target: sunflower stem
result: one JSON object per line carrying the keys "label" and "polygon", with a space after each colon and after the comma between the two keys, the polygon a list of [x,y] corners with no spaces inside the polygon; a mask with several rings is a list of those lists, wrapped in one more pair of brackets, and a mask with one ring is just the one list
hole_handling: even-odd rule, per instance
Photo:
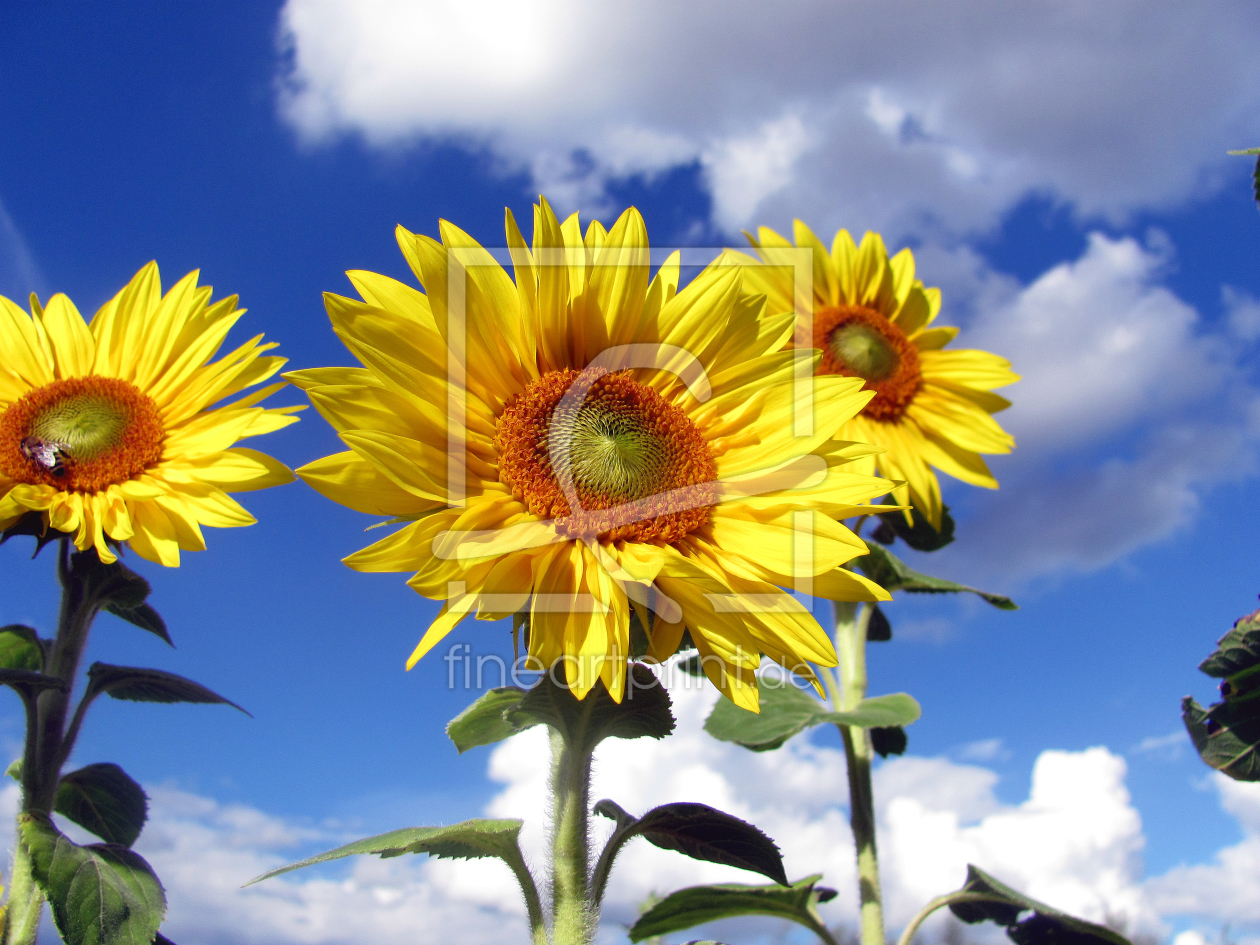
{"label": "sunflower stem", "polygon": [[551,782],[554,810],[552,850],[553,854],[553,945],[588,945],[592,942],[597,922],[590,891],[589,808],[592,752],[568,740],[559,731],[551,730],[551,740],[553,764]]}
{"label": "sunflower stem", "polygon": [[[871,774],[873,751],[868,731],[861,727],[838,725],[844,745],[848,772],[852,830],[855,841],[858,871],[861,939],[863,945],[886,945],[876,841],[876,831]],[[835,646],[839,659],[839,683],[830,687],[833,705],[839,711],[851,711],[865,698],[867,690],[866,654],[865,650],[867,629],[873,609],[868,605],[860,610],[855,602],[835,602]]]}
{"label": "sunflower stem", "polygon": [[[93,621],[102,603],[89,589],[86,576],[90,568],[87,556],[96,559],[95,551],[88,551],[76,561],[71,553],[69,540],[62,538],[59,543],[58,570],[62,593],[57,632],[42,672],[65,682],[65,689],[45,689],[33,698],[24,698],[27,718],[27,729],[21,775],[22,797],[20,814],[35,813],[50,816],[54,808],[61,767],[72,746],[65,729],[71,690]],[[6,910],[4,945],[31,945],[35,943],[44,894],[33,877],[30,856],[21,839],[19,814],[19,830],[15,839],[11,888]]]}
{"label": "sunflower stem", "polygon": [[15,838],[13,863],[10,885],[10,893],[4,916],[4,939],[7,945],[31,945],[35,944],[44,898],[43,893],[34,879],[30,854],[19,837]]}

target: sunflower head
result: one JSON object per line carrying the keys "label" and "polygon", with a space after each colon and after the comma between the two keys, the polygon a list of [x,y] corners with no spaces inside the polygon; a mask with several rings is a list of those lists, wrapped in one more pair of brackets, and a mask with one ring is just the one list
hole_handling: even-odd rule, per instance
{"label": "sunflower head", "polygon": [[0,296],[0,343],[7,355],[0,369],[0,530],[35,512],[43,517],[43,527],[70,534],[79,550],[95,549],[103,562],[115,561],[114,549],[125,541],[142,556],[165,565],[179,565],[179,551],[204,549],[200,525],[237,526],[255,521],[226,492],[256,489],[292,480],[290,470],[262,453],[232,446],[240,439],[294,423],[294,407],[265,409],[255,405],[283,384],[272,385],[227,405],[211,406],[273,375],[285,360],[261,355],[271,347],[258,336],[217,361],[211,361],[232,324],[243,314],[232,297],[210,305],[211,288],[197,286],[197,273],[189,274],[163,296],[156,264],[150,262],[87,324],[67,297],[55,294],[45,307],[32,295],[30,313]]}
{"label": "sunflower head", "polygon": [[413,665],[464,618],[527,617],[530,665],[558,670],[581,698],[599,681],[620,701],[632,650],[658,662],[672,656],[689,633],[707,676],[726,695],[750,709],[757,706],[756,671],[764,656],[812,679],[811,663],[835,665],[832,643],[791,590],[837,599],[887,599],[883,590],[841,566],[867,549],[839,520],[891,485],[850,469],[867,448],[836,439],[840,428],[871,398],[859,377],[809,375],[810,355],[783,349],[795,326],[792,312],[767,316],[763,298],[747,292],[740,269],[712,266],[680,291],[677,252],[652,274],[645,224],[636,210],[627,210],[609,231],[596,221],[582,231],[576,214],[561,222],[541,200],[528,243],[508,212],[506,250],[513,276],[467,234],[443,220],[439,240],[398,229],[398,241],[423,291],[370,272],[348,273],[361,299],[325,296],[333,328],[363,366],[291,372],[349,449],[297,470],[311,486],[344,505],[403,524],[397,532],[345,560],[360,571],[414,571],[408,583],[422,595],[446,602],[407,663]]}
{"label": "sunflower head", "polygon": [[817,373],[860,378],[872,397],[840,435],[880,447],[882,452],[865,460],[868,469],[899,483],[892,493],[898,503],[917,507],[936,529],[941,525],[942,502],[936,469],[976,486],[998,487],[980,454],[1008,453],[1015,441],[991,417],[1010,403],[991,391],[1019,379],[1005,359],[981,350],[944,350],[959,329],[933,325],[941,306],[941,292],[916,280],[913,254],[906,248],[890,258],[880,235],[867,231],[859,245],[841,228],[828,249],[803,222],[795,221],[794,243],[764,226],[756,235],[746,234],[757,255],[727,251],[722,262],[745,269],[745,286],[766,293],[769,312],[795,311],[805,327],[787,345],[816,347],[821,353]]}

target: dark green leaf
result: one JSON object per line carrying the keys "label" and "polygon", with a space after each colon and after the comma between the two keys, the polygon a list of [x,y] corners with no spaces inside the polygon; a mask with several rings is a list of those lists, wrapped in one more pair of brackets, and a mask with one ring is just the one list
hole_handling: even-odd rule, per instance
{"label": "dark green leaf", "polygon": [[637,820],[629,830],[630,835],[642,836],[658,848],[676,851],[695,859],[723,864],[759,873],[786,887],[787,879],[777,845],[758,828],[722,811],[697,803],[674,803],[656,807]]}
{"label": "dark green leaf", "polygon": [[618,831],[628,827],[637,822],[635,818],[614,802],[609,799],[604,799],[597,802],[592,809],[594,813],[615,821]]}
{"label": "dark green leaf", "polygon": [[503,687],[490,690],[465,709],[447,725],[446,732],[460,753],[475,747],[492,744],[503,740],[524,730],[537,722],[529,723],[522,713],[513,723],[504,716],[507,711],[518,707],[527,692],[519,687]]}
{"label": "dark green leaf", "polygon": [[106,605],[105,610],[121,619],[156,635],[168,644],[173,646],[164,621],[155,609],[147,603],[143,603],[135,607],[125,608],[114,604]]}
{"label": "dark green leaf", "polygon": [[897,726],[890,726],[886,727],[874,727],[869,730],[873,749],[883,757],[904,754],[908,746],[908,738],[904,728]]}
{"label": "dark green leaf", "polygon": [[103,608],[135,609],[141,606],[150,593],[150,586],[146,580],[117,561],[110,564],[102,563],[94,549],[84,552],[76,552],[70,556],[70,578],[81,582],[85,595],[96,601]]}
{"label": "dark green leaf", "polygon": [[1192,740],[1205,763],[1237,780],[1260,781],[1260,760],[1257,749],[1260,744],[1260,610],[1239,619],[1227,634],[1217,641],[1217,650],[1200,664],[1199,669],[1209,676],[1222,679],[1219,687],[1225,700],[1205,709],[1189,696],[1182,700],[1183,719]]}
{"label": "dark green leaf", "polygon": [[469,859],[495,857],[507,860],[519,859],[518,837],[522,824],[521,820],[494,820],[476,819],[445,827],[405,828],[354,842],[289,865],[274,869],[250,880],[246,886],[304,867],[354,855],[373,854],[386,858],[411,853],[426,853],[435,857]]}
{"label": "dark green leaf", "polygon": [[703,667],[699,653],[693,653],[693,655],[679,661],[677,665],[680,670],[696,678],[704,678],[704,672]]}
{"label": "dark green leaf", "polygon": [[913,593],[952,593],[967,592],[974,593],[995,607],[1006,610],[1015,610],[1019,607],[1008,597],[990,593],[942,579],[924,575],[912,569],[885,548],[877,544],[868,544],[868,554],[855,559],[856,563],[867,577],[879,584],[890,592],[900,590]]}
{"label": "dark green leaf", "polygon": [[[631,606],[629,616],[629,654],[631,659],[639,659],[646,655],[650,646],[650,640],[641,620],[637,609]],[[653,612],[649,609],[647,618],[651,626],[654,619]]]}
{"label": "dark green leaf", "polygon": [[20,624],[14,624],[0,628],[0,668],[42,672],[44,663],[44,652],[38,635],[34,629]]}
{"label": "dark green leaf", "polygon": [[583,751],[591,751],[600,741],[610,737],[629,739],[644,737],[662,738],[670,733],[675,725],[669,696],[654,674],[643,663],[629,666],[623,699],[620,704],[614,702],[602,682],[597,682],[584,699],[578,700],[570,688],[556,682],[553,676],[563,675],[559,668],[543,675],[536,685],[527,692],[517,708],[505,711],[506,720],[514,726],[543,723],[559,731],[568,743]]}
{"label": "dark green leaf", "polygon": [[717,920],[748,915],[764,915],[794,921],[817,933],[822,924],[816,911],[819,892],[814,885],[822,876],[815,875],[788,886],[751,886],[739,884],[726,884],[690,887],[673,893],[647,910],[628,931],[632,942],[667,934]]}
{"label": "dark green leaf", "polygon": [[242,707],[197,683],[177,675],[152,669],[117,666],[96,662],[88,670],[88,685],[85,700],[103,692],[116,699],[131,701],[169,703],[228,704],[249,715]]}
{"label": "dark green leaf", "polygon": [[58,678],[27,670],[13,669],[0,669],[0,685],[8,685],[21,692],[28,694],[34,693],[45,689],[57,689],[64,690],[68,688],[66,683]]}
{"label": "dark green leaf", "polygon": [[55,811],[108,842],[130,847],[139,835],[147,819],[148,799],[143,789],[118,766],[110,763],[100,763],[87,766],[62,777],[56,794]]}
{"label": "dark green leaf", "polygon": [[54,528],[50,528],[44,520],[44,513],[32,511],[25,514],[14,524],[0,532],[0,545],[15,537],[28,536],[36,538],[36,548],[32,555],[33,560],[45,546],[55,541],[66,538],[66,534]]}
{"label": "dark green leaf", "polygon": [[1207,711],[1189,696],[1182,700],[1182,718],[1192,740],[1204,763],[1239,781],[1260,781],[1260,759],[1256,748],[1260,745],[1260,702],[1250,701],[1237,704],[1219,703]]}
{"label": "dark green leaf", "polygon": [[1207,675],[1218,678],[1228,677],[1256,666],[1260,665],[1260,610],[1238,619],[1230,631],[1217,641],[1218,650],[1199,664],[1199,669]]}
{"label": "dark green leaf", "polygon": [[943,506],[941,527],[938,531],[917,508],[912,508],[911,513],[913,524],[908,524],[905,519],[905,512],[880,513],[881,524],[887,526],[910,547],[918,551],[929,552],[937,550],[953,542],[955,529],[955,524],[947,506]]}
{"label": "dark green leaf", "polygon": [[1131,945],[1124,937],[1103,926],[1087,922],[1051,908],[1008,887],[974,866],[969,865],[967,880],[961,891],[991,896],[994,901],[973,901],[952,903],[949,908],[959,920],[972,924],[988,920],[1006,927],[1007,935],[1018,945]]}
{"label": "dark green leaf", "polygon": [[151,945],[167,908],[163,888],[146,861],[131,850],[114,844],[77,845],[60,833],[49,820],[38,814],[22,814],[19,819],[22,840],[31,853],[33,874],[48,896],[57,929],[66,945]]}
{"label": "dark green leaf", "polygon": [[705,724],[705,730],[720,740],[734,742],[756,751],[773,750],[804,729],[821,724],[837,724],[868,728],[910,724],[918,719],[921,711],[917,702],[909,694],[900,693],[864,699],[855,709],[845,712],[834,712],[824,703],[798,688],[787,679],[771,681],[761,677],[758,681],[760,712],[754,713],[736,706],[727,699],[720,699]]}
{"label": "dark green leaf", "polygon": [[868,642],[886,642],[892,640],[892,630],[890,622],[880,607],[875,604],[867,604],[872,609],[867,626],[866,638]]}

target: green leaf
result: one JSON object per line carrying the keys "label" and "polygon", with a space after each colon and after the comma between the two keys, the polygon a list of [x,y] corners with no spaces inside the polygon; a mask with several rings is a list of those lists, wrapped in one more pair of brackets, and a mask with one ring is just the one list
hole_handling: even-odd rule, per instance
{"label": "green leaf", "polygon": [[476,819],[445,827],[428,827],[406,828],[353,842],[295,863],[271,870],[250,880],[246,886],[301,868],[354,855],[373,854],[386,858],[412,853],[425,853],[438,858],[472,859],[494,857],[511,861],[520,857],[518,838],[523,821]]}
{"label": "green leaf", "polygon": [[1217,641],[1217,651],[1201,662],[1198,668],[1207,675],[1218,678],[1229,677],[1260,664],[1260,609],[1237,620],[1230,631]]}
{"label": "green leaf", "polygon": [[704,671],[700,655],[697,652],[692,655],[681,660],[677,663],[677,667],[683,672],[697,678],[704,678]]}
{"label": "green leaf", "polygon": [[[658,806],[635,820],[610,801],[601,801],[595,811],[618,821],[619,828],[607,845],[618,848],[633,837],[641,836],[657,847],[682,853],[694,859],[723,864],[758,873],[786,886],[787,880],[778,846],[758,828],[740,819],[703,804],[682,802]],[[615,848],[609,856],[609,868],[616,853]]]}
{"label": "green leaf", "polygon": [[1231,630],[1217,641],[1217,650],[1199,665],[1199,669],[1209,676],[1221,679],[1220,690],[1225,699],[1205,709],[1189,696],[1182,700],[1183,721],[1196,748],[1205,763],[1237,780],[1260,781],[1260,689],[1260,610],[1237,620]]}
{"label": "green leaf", "polygon": [[877,604],[872,603],[867,605],[871,608],[871,614],[867,626],[866,638],[868,642],[886,642],[892,640],[892,630],[890,622],[884,612]]}
{"label": "green leaf", "polygon": [[21,814],[19,820],[22,841],[31,853],[33,875],[48,897],[57,929],[66,945],[151,945],[166,909],[164,890],[146,860],[127,848],[110,843],[79,846],[60,833],[48,819],[38,814]]}
{"label": "green leaf", "polygon": [[909,725],[920,717],[921,711],[917,701],[904,692],[865,699],[855,709],[845,712],[830,711],[828,706],[785,679],[779,684],[768,684],[766,679],[759,678],[760,713],[754,713],[736,706],[730,700],[720,699],[704,725],[707,732],[720,740],[734,742],[755,751],[773,750],[806,728],[822,724],[836,724],[870,728]]}
{"label": "green leaf", "polygon": [[1260,742],[1260,702],[1219,703],[1206,710],[1190,697],[1185,697],[1182,702],[1183,721],[1196,748],[1205,763],[1236,780],[1245,781],[1260,781],[1260,758],[1256,749]]}
{"label": "green leaf", "polygon": [[1260,155],[1260,147],[1255,148],[1251,148],[1239,150],[1233,150],[1226,152],[1230,155]]}
{"label": "green leaf", "polygon": [[509,724],[520,727],[543,723],[560,732],[568,743],[581,751],[591,751],[603,740],[610,737],[629,739],[644,737],[663,738],[673,730],[675,723],[668,694],[654,674],[644,664],[633,664],[628,668],[625,692],[621,704],[614,702],[602,682],[598,682],[581,701],[567,686],[557,684],[553,678],[554,672],[545,673],[536,685],[525,694],[518,707],[504,712]]}
{"label": "green leaf", "polygon": [[174,645],[169,635],[164,621],[155,609],[145,602],[135,607],[127,608],[112,604],[106,605],[105,610],[121,619],[156,635],[169,645]]}
{"label": "green leaf", "polygon": [[95,549],[84,552],[76,552],[70,556],[70,578],[81,583],[84,594],[97,602],[102,609],[116,608],[133,609],[141,606],[150,593],[150,586],[145,579],[117,561],[108,565],[101,562]]}
{"label": "green leaf", "polygon": [[516,709],[526,694],[526,690],[516,687],[502,687],[489,690],[447,724],[446,732],[460,753],[475,747],[496,743],[527,729],[539,722],[529,720],[525,713],[520,713],[514,721],[509,721],[505,715],[509,710]]}
{"label": "green leaf", "polygon": [[[950,903],[950,909],[959,920],[972,924],[988,920],[1006,927],[1007,934],[1016,945],[1131,945],[1124,937],[1108,928],[1070,916],[1014,890],[974,866],[969,864],[967,881],[960,891],[990,896],[993,901],[971,901]],[[1032,912],[1021,919],[1021,914]]]}
{"label": "green leaf", "polygon": [[66,539],[66,534],[48,526],[44,521],[43,512],[33,511],[25,514],[14,524],[0,532],[0,546],[14,537],[27,536],[36,538],[36,548],[32,555],[32,561],[45,546],[55,541]]}
{"label": "green leaf", "polygon": [[116,699],[131,701],[169,703],[228,704],[249,715],[241,706],[184,677],[158,670],[118,666],[96,662],[88,669],[88,686],[83,699],[89,700],[102,692]]}
{"label": "green leaf", "polygon": [[832,891],[814,887],[821,875],[815,875],[788,886],[752,886],[737,884],[725,884],[690,887],[677,891],[654,905],[643,914],[629,930],[630,941],[636,942],[726,918],[751,915],[765,915],[797,922],[816,933],[824,926],[816,911],[817,902],[825,900],[823,893]]}
{"label": "green leaf", "polygon": [[886,525],[910,547],[919,551],[928,552],[939,550],[954,541],[955,524],[947,506],[943,506],[941,527],[938,531],[916,507],[911,509],[913,525],[907,524],[904,512],[881,513],[879,517],[882,523]]}
{"label": "green leaf", "polygon": [[147,819],[148,799],[143,789],[118,766],[111,763],[91,764],[61,777],[55,800],[55,811],[108,842],[130,847],[139,835]]}
{"label": "green leaf", "polygon": [[24,695],[32,695],[45,689],[56,689],[65,690],[69,687],[63,680],[37,672],[18,669],[0,669],[0,685],[6,685],[10,686]]}
{"label": "green leaf", "polygon": [[912,593],[951,593],[968,592],[976,594],[995,607],[1005,610],[1015,610],[1019,607],[1008,597],[981,591],[975,588],[922,574],[912,569],[885,548],[877,544],[868,544],[868,554],[854,560],[867,577],[879,584],[890,592],[900,590]]}
{"label": "green leaf", "polygon": [[874,727],[869,730],[873,750],[885,757],[904,754],[908,746],[908,737],[904,729],[899,726],[890,726],[886,727]]}
{"label": "green leaf", "polygon": [[0,668],[42,672],[44,664],[44,652],[37,632],[31,627],[18,624],[13,624],[0,628]]}

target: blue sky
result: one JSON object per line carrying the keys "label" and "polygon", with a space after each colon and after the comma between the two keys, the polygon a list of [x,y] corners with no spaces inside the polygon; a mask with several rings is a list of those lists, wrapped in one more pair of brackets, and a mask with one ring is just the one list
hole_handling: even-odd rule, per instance
{"label": "blue sky", "polygon": [[[321,291],[350,292],[342,271],[360,267],[411,280],[393,239],[394,224],[434,235],[440,217],[497,246],[505,205],[524,220],[537,193],[607,222],[631,202],[643,211],[654,245],[740,246],[739,229],[805,219],[819,234],[879,228],[891,246],[914,246],[923,280],[945,291],[944,321],[964,326],[959,343],[997,350],[1025,375],[1003,420],[1021,445],[992,464],[1002,491],[951,488],[961,539],[922,567],[1018,597],[1021,611],[1001,614],[969,599],[900,599],[889,611],[896,639],[872,648],[872,691],[911,691],[926,710],[909,734],[916,765],[938,764],[935,798],[902,762],[885,782],[980,829],[1036,814],[1029,781],[1043,751],[1059,751],[1114,802],[1115,905],[1164,936],[1190,929],[1260,935],[1259,890],[1212,899],[1219,850],[1260,865],[1260,796],[1216,783],[1177,733],[1179,696],[1213,694],[1194,667],[1260,590],[1256,563],[1260,216],[1249,199],[1250,161],[1223,152],[1260,143],[1260,15],[1245,3],[1219,3],[1211,19],[1170,4],[996,4],[844,3],[573,6],[566,0],[472,8],[343,0],[274,3],[3,4],[0,20],[0,294],[64,291],[87,313],[155,257],[168,284],[190,269],[249,309],[239,338],[264,330],[296,368],[351,363],[323,316]],[[117,761],[162,799],[152,855],[172,890],[172,936],[182,943],[406,941],[406,917],[354,927],[347,907],[304,939],[285,918],[242,932],[229,917],[252,915],[231,890],[255,871],[358,833],[473,817],[527,796],[526,765],[502,774],[528,747],[488,753],[457,757],[442,728],[474,695],[447,687],[447,667],[436,653],[407,674],[401,665],[436,610],[394,575],[355,575],[338,560],[364,543],[368,521],[298,484],[245,497],[258,525],[209,534],[209,549],[169,572],[140,561],[178,649],[104,616],[90,658],[168,669],[197,679],[250,709],[97,705],[75,762]],[[15,541],[0,550],[0,620],[51,628],[56,606],[52,566]],[[399,877],[354,873],[362,889],[390,882],[477,938],[496,912],[433,864]],[[323,421],[308,411],[302,422],[255,444],[294,467],[341,448]],[[162,865],[194,837],[196,850],[247,850],[210,895]],[[1031,854],[1025,882],[1077,903],[1049,854]],[[480,654],[511,651],[504,628],[475,623],[452,634]],[[798,802],[826,821],[825,801],[755,800],[737,792],[731,803],[773,819]],[[818,777],[834,760],[835,740],[824,734],[792,756]],[[0,704],[0,745],[15,753],[22,727],[15,698]],[[697,747],[716,782],[747,760]],[[1094,826],[1063,801],[1064,830],[1101,844]],[[923,880],[890,865],[890,883],[909,904]],[[648,755],[624,779],[660,782]],[[293,884],[314,903],[340,892]],[[788,872],[812,872],[804,847]],[[956,881],[941,851],[941,888]]]}

